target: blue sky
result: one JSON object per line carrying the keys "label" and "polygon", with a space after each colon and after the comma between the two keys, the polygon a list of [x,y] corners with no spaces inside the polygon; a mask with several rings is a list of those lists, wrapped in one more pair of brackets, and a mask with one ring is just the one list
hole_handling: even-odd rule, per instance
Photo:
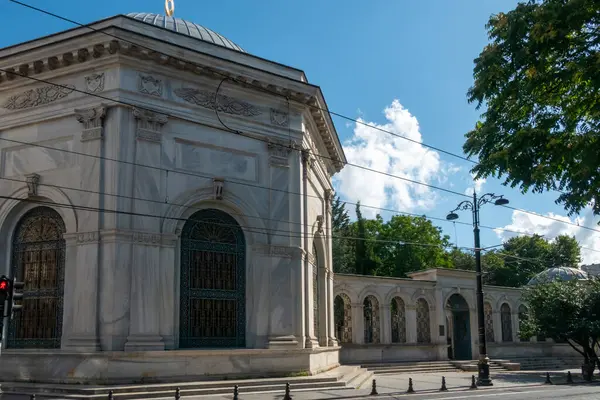
{"label": "blue sky", "polygon": [[[513,8],[517,2],[513,0],[491,1],[472,0],[446,1],[355,0],[253,1],[236,0],[209,2],[193,0],[175,0],[175,16],[201,24],[226,36],[250,53],[304,70],[311,82],[320,86],[332,111],[382,126],[395,132],[460,155],[465,133],[472,128],[480,113],[466,101],[466,92],[472,83],[473,60],[487,43],[485,24],[491,14]],[[462,192],[473,186],[468,162],[428,150],[382,133],[334,117],[338,132],[354,162]],[[337,181],[338,192],[351,202],[361,198],[363,203],[442,218],[464,198],[434,190],[428,191],[358,170],[347,166]],[[163,0],[110,0],[86,2],[70,0],[55,1],[25,0],[27,3],[84,23],[127,12],[164,12]],[[68,23],[4,0],[1,7],[6,23],[0,25],[0,48],[73,27]],[[529,232],[537,232],[551,238],[560,233],[575,234],[584,246],[600,248],[600,235],[564,224],[488,205],[481,212],[482,224]],[[502,186],[498,180],[488,179],[481,187],[482,193],[491,191],[507,196],[513,206],[540,213],[564,216],[564,209],[554,204],[555,193],[522,195],[516,190]],[[471,227],[456,225],[443,222],[435,222],[461,246],[472,246]],[[500,243],[502,239],[492,230],[482,228],[482,244],[488,246]],[[585,262],[600,262],[600,253],[584,252]],[[599,229],[587,212],[580,223]],[[470,222],[470,214],[462,213],[461,221]],[[383,114],[386,107],[392,122]]]}

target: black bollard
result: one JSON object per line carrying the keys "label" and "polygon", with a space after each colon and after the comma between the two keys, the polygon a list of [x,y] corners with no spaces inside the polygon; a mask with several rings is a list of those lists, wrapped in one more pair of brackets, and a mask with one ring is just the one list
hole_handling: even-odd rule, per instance
{"label": "black bollard", "polygon": [[442,385],[440,389],[440,391],[446,391],[448,390],[446,386],[446,383],[445,378],[446,377],[442,376]]}
{"label": "black bollard", "polygon": [[552,382],[550,378],[549,371],[548,373],[547,371],[546,376],[545,384],[552,384]]}
{"label": "black bollard", "polygon": [[111,390],[109,390],[108,397],[109,400],[113,400],[113,391]]}
{"label": "black bollard", "polygon": [[573,382],[572,376],[570,371],[568,371],[567,376],[567,382],[568,384],[572,384]]}
{"label": "black bollard", "polygon": [[472,376],[472,380],[471,384],[470,389],[477,389],[476,380],[475,376],[473,374]]}
{"label": "black bollard", "polygon": [[36,395],[35,394],[31,394],[30,399],[31,400],[35,400],[36,399]]}
{"label": "black bollard", "polygon": [[284,400],[291,400],[292,398],[290,394],[290,384],[286,382],[285,395],[283,399]]}
{"label": "black bollard", "polygon": [[234,386],[233,396],[233,400],[240,400],[238,399],[239,391],[238,384]]}
{"label": "black bollard", "polygon": [[412,378],[409,378],[409,385],[406,393],[413,393],[416,391],[414,391]]}
{"label": "black bollard", "polygon": [[373,379],[372,384],[372,389],[370,395],[378,395],[378,393],[376,387],[376,381],[377,380]]}
{"label": "black bollard", "polygon": [[175,399],[178,400],[181,398],[180,389],[181,388],[177,387],[175,393]]}

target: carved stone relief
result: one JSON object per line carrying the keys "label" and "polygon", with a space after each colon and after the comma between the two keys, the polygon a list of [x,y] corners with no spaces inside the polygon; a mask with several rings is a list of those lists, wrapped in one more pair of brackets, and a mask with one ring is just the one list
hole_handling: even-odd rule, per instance
{"label": "carved stone relief", "polygon": [[270,156],[270,164],[278,166],[287,167],[289,166],[289,156],[292,150],[292,149],[296,147],[296,143],[292,141],[293,142],[287,142],[279,140],[274,139],[270,139],[267,145]]}
{"label": "carved stone relief", "polygon": [[17,95],[12,96],[3,104],[3,108],[10,110],[24,109],[46,104],[56,101],[67,96],[75,90],[75,86],[71,85],[58,86],[54,85],[46,86],[29,90]]}
{"label": "carved stone relief", "polygon": [[99,241],[100,237],[99,232],[97,231],[94,231],[90,232],[81,232],[77,234],[77,243],[79,244],[94,243]]}
{"label": "carved stone relief", "polygon": [[40,179],[40,175],[36,174],[37,173],[34,173],[26,175],[26,180],[28,188],[28,197],[37,196],[38,192],[38,187]]}
{"label": "carved stone relief", "polygon": [[155,246],[160,244],[161,242],[161,236],[160,234],[156,234],[137,232],[133,232],[132,236],[132,240],[134,243],[138,243],[147,245],[151,245]]}
{"label": "carved stone relief", "polygon": [[318,215],[317,218],[317,232],[322,234],[324,232],[323,229],[324,219],[323,215]]}
{"label": "carved stone relief", "polygon": [[141,93],[148,94],[153,96],[162,97],[162,81],[149,75],[139,74],[139,80],[138,89]]}
{"label": "carved stone relief", "polygon": [[217,95],[213,92],[190,88],[179,88],[174,90],[174,94],[178,97],[189,103],[220,112],[235,115],[239,115],[248,117],[255,116],[262,114],[262,110],[259,108],[247,102],[224,95]]}
{"label": "carved stone relief", "polygon": [[85,81],[86,91],[92,93],[102,92],[104,89],[105,73],[95,73],[84,77]]}
{"label": "carved stone relief", "polygon": [[213,181],[213,191],[214,199],[217,200],[222,200],[223,198],[224,179],[222,178],[214,178]]}
{"label": "carved stone relief", "polygon": [[308,179],[310,176],[310,170],[311,170],[314,163],[314,159],[311,155],[309,151],[305,149],[306,150],[302,150],[302,154],[303,174],[303,178]]}
{"label": "carved stone relief", "polygon": [[285,127],[289,125],[289,116],[287,112],[286,112],[271,108],[270,111],[270,120],[273,125],[281,126]]}
{"label": "carved stone relief", "polygon": [[75,111],[76,119],[83,124],[83,129],[81,139],[82,142],[96,139],[103,139],[103,121],[106,114],[106,106],[100,105],[101,106],[84,109],[76,109]]}
{"label": "carved stone relief", "polygon": [[333,190],[331,189],[325,189],[324,194],[324,199],[326,212],[329,212],[331,208],[331,204],[333,200]]}
{"label": "carved stone relief", "polygon": [[136,138],[139,140],[145,140],[160,143],[161,141],[161,130],[163,125],[168,121],[168,117],[164,114],[154,112],[135,108],[133,110],[133,114],[137,121]]}

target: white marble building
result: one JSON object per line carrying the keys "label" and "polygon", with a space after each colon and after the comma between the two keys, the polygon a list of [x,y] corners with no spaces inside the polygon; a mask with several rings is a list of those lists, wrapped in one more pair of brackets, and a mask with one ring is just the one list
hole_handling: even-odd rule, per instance
{"label": "white marble building", "polygon": [[[320,89],[309,83],[302,71],[250,55],[228,39],[193,23],[149,13],[113,17],[64,32],[0,50],[0,68],[14,73],[0,73],[0,257],[0,272],[26,282],[23,311],[4,328],[0,375],[6,381],[71,382],[130,382],[198,379],[205,377],[314,373],[336,367],[341,362],[472,359],[477,357],[473,274],[465,271],[431,270],[413,274],[413,280],[339,275],[333,280],[331,252],[331,179],[346,161]],[[519,313],[523,310],[518,289],[487,287],[486,323],[490,356],[551,355],[567,351],[563,344],[518,341]]]}
{"label": "white marble building", "polygon": [[309,83],[302,71],[250,55],[226,38],[190,22],[151,14],[119,15],[81,27],[0,50],[0,68],[16,73],[0,73],[0,244],[1,273],[26,281],[24,310],[5,330],[0,376],[4,379],[72,382],[198,378],[205,375],[261,375],[320,371],[339,365],[339,348],[333,327],[333,280],[330,240],[326,239],[330,224],[331,177],[344,166],[345,157],[320,88]]}
{"label": "white marble building", "polygon": [[[420,361],[433,360],[473,360],[479,358],[476,304],[476,272],[448,269],[431,269],[410,274],[410,279],[335,274],[334,305],[336,335],[342,347],[340,358],[341,362],[365,363],[392,362],[402,360]],[[487,355],[493,359],[519,359],[525,357],[572,357],[578,355],[567,343],[556,343],[549,339],[539,337],[526,340],[520,339],[518,335],[520,321],[527,316],[527,306],[521,299],[521,289],[495,286],[484,286],[484,308]]]}

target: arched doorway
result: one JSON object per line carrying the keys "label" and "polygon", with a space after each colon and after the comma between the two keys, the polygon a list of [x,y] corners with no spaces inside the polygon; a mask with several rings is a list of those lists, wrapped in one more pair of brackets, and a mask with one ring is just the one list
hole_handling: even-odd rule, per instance
{"label": "arched doorway", "polygon": [[194,213],[184,225],[181,237],[180,320],[179,348],[220,348],[245,347],[245,316],[246,246],[243,231],[235,219],[223,211],[212,209],[206,209]]}
{"label": "arched doorway", "polygon": [[50,207],[36,207],[26,213],[17,224],[12,240],[12,266],[11,274],[19,281],[24,282],[22,309],[9,324],[7,348],[60,348],[62,334],[65,261],[65,241],[63,237],[65,225],[60,215]]}
{"label": "arched doorway", "polygon": [[446,308],[450,309],[452,321],[450,325],[452,326],[452,332],[448,333],[452,335],[452,351],[453,359],[460,360],[471,360],[472,357],[470,326],[470,311],[466,300],[459,294],[453,294],[448,300]]}

